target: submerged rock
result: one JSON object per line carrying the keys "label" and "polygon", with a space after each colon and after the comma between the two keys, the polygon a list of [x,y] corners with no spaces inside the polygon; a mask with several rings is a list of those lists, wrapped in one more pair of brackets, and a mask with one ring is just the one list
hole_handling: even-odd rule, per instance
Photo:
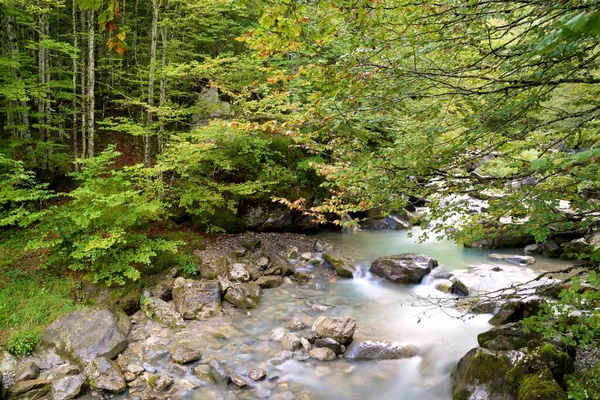
{"label": "submerged rock", "polygon": [[210,377],[219,385],[225,387],[227,386],[230,380],[230,373],[219,361],[215,359],[211,359],[208,363]]}
{"label": "submerged rock", "polygon": [[535,263],[535,258],[530,256],[526,256],[509,254],[500,254],[494,253],[488,255],[489,258],[494,259],[505,261],[512,264],[519,265],[530,265]]}
{"label": "submerged rock", "polygon": [[314,341],[315,348],[316,347],[318,347],[329,348],[334,351],[335,354],[341,354],[342,352],[342,348],[340,344],[335,340],[331,338],[319,338]]}
{"label": "submerged rock", "polygon": [[300,337],[297,335],[293,333],[287,332],[283,337],[281,341],[282,346],[286,349],[291,351],[295,351],[296,350],[300,347],[301,343]]}
{"label": "submerged rock", "polygon": [[254,368],[249,371],[248,375],[251,379],[255,381],[259,381],[265,379],[267,374],[266,370],[262,368]]}
{"label": "submerged rock", "polygon": [[169,352],[172,360],[177,363],[182,364],[186,364],[200,359],[201,355],[199,351],[190,348],[186,346],[180,344],[176,344],[173,348],[171,348]]}
{"label": "submerged rock", "polygon": [[329,252],[325,252],[323,255],[323,259],[333,268],[334,268],[338,275],[344,277],[349,278],[353,278],[353,275],[356,270],[356,266],[351,263],[347,260],[341,257]]}
{"label": "submerged rock", "polygon": [[104,357],[99,357],[90,362],[84,369],[84,373],[90,386],[94,390],[106,390],[112,392],[123,392],[126,388],[126,382],[122,374],[120,369],[116,363]]}
{"label": "submerged rock", "polygon": [[168,388],[174,384],[174,378],[170,374],[163,370],[157,375],[152,376],[148,379],[148,383],[151,388],[159,392],[164,390]]}
{"label": "submerged rock", "polygon": [[322,338],[331,338],[344,345],[349,343],[352,341],[354,332],[356,327],[356,320],[352,317],[347,316],[341,317],[332,317],[320,316],[315,321],[312,327],[312,331],[318,336]]}
{"label": "submerged rock", "polygon": [[176,311],[180,313],[184,319],[205,319],[212,316],[218,315],[221,310],[221,302],[218,282],[214,281],[197,281],[189,279],[187,280],[180,277],[175,280],[172,292],[173,296],[173,303]]}
{"label": "submerged rock", "polygon": [[372,273],[395,283],[404,284],[410,284],[419,283],[425,275],[427,275],[432,269],[438,265],[438,261],[423,254],[407,253],[383,257],[381,257],[375,260],[372,264],[370,269]]}
{"label": "submerged rock", "polygon": [[83,366],[89,363],[97,357],[114,358],[126,348],[127,342],[127,335],[131,328],[130,320],[124,312],[103,307],[91,307],[74,311],[60,317],[45,329],[40,342],[41,346],[53,349],[58,355],[71,360]]}
{"label": "submerged rock", "polygon": [[227,290],[225,297],[226,300],[243,310],[255,308],[258,304],[260,296],[260,287],[255,281],[242,284],[235,284]]}
{"label": "submerged rock", "polygon": [[358,360],[384,360],[414,357],[417,353],[415,347],[404,347],[398,344],[379,341],[366,340],[361,342],[355,343],[350,346],[345,356],[350,359]]}

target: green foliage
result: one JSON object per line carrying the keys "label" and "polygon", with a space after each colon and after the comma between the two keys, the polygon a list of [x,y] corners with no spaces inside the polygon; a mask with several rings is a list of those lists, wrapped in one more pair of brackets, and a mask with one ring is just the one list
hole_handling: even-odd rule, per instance
{"label": "green foliage", "polygon": [[40,332],[21,330],[11,335],[8,341],[7,346],[8,351],[14,355],[19,356],[26,356],[30,355],[39,341],[41,337]]}
{"label": "green foliage", "polygon": [[111,170],[110,163],[120,154],[110,147],[99,156],[93,159],[81,160],[82,170],[72,175],[81,184],[68,195],[69,200],[63,204],[53,206],[37,228],[41,238],[30,243],[29,247],[33,249],[46,249],[50,250],[47,265],[65,266],[72,270],[79,270],[93,273],[94,281],[101,281],[107,284],[123,284],[127,280],[137,280],[140,276],[138,266],[149,265],[157,252],[164,251],[176,252],[178,242],[150,238],[143,230],[164,219],[166,215],[163,203],[158,198],[162,187],[156,175],[156,171],[146,170],[139,166],[126,168],[119,170]]}
{"label": "green foliage", "polygon": [[45,202],[53,197],[52,192],[48,190],[46,184],[40,184],[36,182],[35,174],[31,171],[25,170],[23,162],[10,159],[0,153],[0,227],[9,226],[17,226],[26,227],[43,216],[44,212],[42,207]]}

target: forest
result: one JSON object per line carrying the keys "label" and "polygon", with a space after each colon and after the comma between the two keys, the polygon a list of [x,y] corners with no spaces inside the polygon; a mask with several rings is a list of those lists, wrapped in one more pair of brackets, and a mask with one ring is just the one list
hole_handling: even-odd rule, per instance
{"label": "forest", "polygon": [[[74,398],[88,386],[94,396],[126,390],[99,386],[88,370],[92,359],[76,358],[86,377],[72,395],[55,394],[55,381],[33,378],[22,382],[46,381],[19,393],[8,376],[9,358],[20,366],[48,345],[47,327],[59,318],[101,303],[93,297],[105,290],[112,307],[127,298],[149,319],[162,319],[152,291],[174,266],[179,272],[167,279],[179,326],[209,314],[187,318],[177,302],[178,279],[205,285],[218,281],[218,310],[226,301],[245,311],[257,307],[258,298],[242,306],[232,293],[240,284],[272,289],[268,271],[281,261],[277,274],[295,284],[318,286],[318,279],[294,263],[326,265],[339,278],[361,275],[358,263],[348,267],[349,255],[329,257],[324,232],[412,229],[420,242],[435,238],[456,243],[457,251],[518,250],[518,267],[551,257],[565,263],[526,284],[556,277],[555,290],[531,308],[531,286],[519,283],[483,294],[457,286],[455,277],[449,278],[452,295],[439,306],[461,309],[457,301],[473,301],[465,315],[510,313],[498,328],[517,323],[526,345],[485,347],[479,333],[479,354],[453,359],[441,395],[419,394],[423,399],[600,399],[600,229],[600,0],[45,0],[0,0],[0,398]],[[165,399],[165,388],[180,384],[157,385],[165,377],[161,372],[146,379],[147,391],[128,385],[126,395]],[[233,246],[226,262],[210,261],[211,244],[240,237],[247,241]],[[241,398],[286,398],[274,387],[272,396],[245,395],[233,374],[224,383]],[[222,387],[217,373],[226,367],[208,362],[210,383]],[[304,347],[312,359],[323,361],[319,349],[314,340]],[[472,311],[491,299],[501,305],[500,311]],[[130,372],[124,363],[119,368],[134,375],[129,384],[157,371]],[[295,346],[286,335],[282,342],[289,351],[302,351],[299,335]],[[270,247],[292,240],[282,257]],[[510,351],[525,354],[519,363],[506,361]],[[481,398],[462,379],[485,388]],[[299,390],[294,398],[327,398]],[[262,248],[246,238],[254,231],[262,240]],[[318,317],[312,329],[323,340]],[[212,391],[195,398],[219,398]],[[420,284],[422,276],[402,284]],[[294,262],[288,275],[286,257]]]}

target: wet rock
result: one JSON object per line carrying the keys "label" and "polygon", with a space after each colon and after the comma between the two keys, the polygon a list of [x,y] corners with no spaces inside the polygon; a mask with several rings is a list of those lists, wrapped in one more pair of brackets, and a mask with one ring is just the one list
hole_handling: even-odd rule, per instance
{"label": "wet rock", "polygon": [[227,290],[225,297],[226,300],[243,310],[253,309],[258,305],[260,294],[260,286],[254,282],[249,282],[242,284],[236,284]]}
{"label": "wet rock", "polygon": [[524,253],[528,255],[534,255],[541,254],[543,251],[542,247],[538,244],[532,244],[524,247]]}
{"label": "wet rock", "polygon": [[310,357],[317,360],[324,361],[328,361],[333,360],[337,358],[336,354],[330,348],[326,348],[318,347],[317,348],[313,348],[309,353]]}
{"label": "wet rock", "polygon": [[406,358],[414,357],[416,354],[416,349],[410,346],[404,347],[398,344],[379,341],[366,340],[358,343],[353,343],[349,348],[346,354],[346,358],[357,360],[384,360]]}
{"label": "wet rock", "polygon": [[451,281],[452,283],[451,290],[449,291],[453,294],[460,296],[468,296],[471,292],[471,290],[469,286],[468,286],[463,282],[459,279],[455,277],[453,277]]}
{"label": "wet rock", "polygon": [[82,387],[86,380],[85,376],[82,374],[78,374],[73,376],[66,376],[52,382],[51,390],[52,400],[65,400],[72,399],[76,398],[81,391]]}
{"label": "wet rock", "polygon": [[199,351],[190,348],[186,346],[180,344],[176,344],[175,346],[171,348],[169,352],[172,360],[177,363],[182,364],[186,364],[200,359],[201,355]]}
{"label": "wet rock", "polygon": [[265,270],[269,265],[270,261],[268,257],[262,256],[258,258],[257,258],[255,262],[255,265],[261,270]]}
{"label": "wet rock", "polygon": [[173,329],[178,329],[185,326],[182,316],[174,309],[172,305],[158,298],[151,297],[142,299],[142,309],[147,317],[157,322],[162,326]]}
{"label": "wet rock", "polygon": [[310,342],[306,338],[302,337],[300,340],[302,347],[306,352],[309,352],[311,350],[312,346]]}
{"label": "wet rock", "polygon": [[325,252],[323,255],[323,259],[336,271],[339,276],[349,278],[353,278],[354,272],[358,269],[351,262],[341,257],[330,252]]}
{"label": "wet rock", "polygon": [[250,280],[250,275],[244,264],[238,263],[234,263],[231,267],[228,275],[230,280],[235,283],[241,283],[246,282]]}
{"label": "wet rock", "polygon": [[165,371],[161,371],[158,375],[153,375],[148,379],[148,383],[150,387],[158,392],[160,392],[172,386],[174,382],[174,378],[169,373]]}
{"label": "wet rock", "polygon": [[370,269],[372,273],[395,283],[404,284],[410,284],[419,283],[425,275],[427,275],[432,269],[438,265],[437,260],[421,254],[409,253],[383,257],[381,257],[375,260],[372,264]]}
{"label": "wet rock", "polygon": [[136,375],[128,371],[124,371],[123,374],[124,378],[127,384],[128,383],[134,381],[137,377]]}
{"label": "wet rock", "polygon": [[219,284],[215,281],[203,281],[187,280],[180,277],[175,280],[172,292],[173,294],[173,303],[176,311],[179,312],[184,319],[205,319],[219,314],[221,310],[221,303],[219,289]]}
{"label": "wet rock", "polygon": [[287,333],[286,332],[285,328],[280,327],[275,329],[271,332],[271,340],[276,341],[281,341],[285,335]]}
{"label": "wet rock", "polygon": [[219,361],[215,359],[211,359],[208,363],[210,377],[219,385],[225,387],[227,386],[230,380],[230,373]]}
{"label": "wet rock", "polygon": [[506,376],[508,372],[513,366],[516,360],[512,352],[493,352],[489,350],[480,348],[474,348],[463,357],[454,368],[451,373],[452,393],[453,400],[487,399],[504,400],[516,400],[517,394],[515,386],[508,381]]}
{"label": "wet rock", "polygon": [[238,374],[232,374],[230,377],[232,383],[237,386],[241,388],[245,387],[249,385],[248,381],[242,376]]}
{"label": "wet rock", "polygon": [[316,240],[313,247],[315,251],[320,253],[324,252],[325,248],[324,244],[319,240]]}
{"label": "wet rock", "polygon": [[294,246],[290,248],[286,255],[287,258],[292,259],[294,259],[299,256],[298,255],[299,251],[297,247]]}
{"label": "wet rock", "polygon": [[512,264],[519,265],[530,265],[535,263],[535,258],[530,256],[515,255],[509,254],[500,254],[494,253],[487,256],[492,259],[501,260]]}
{"label": "wet rock", "polygon": [[334,351],[335,355],[343,353],[341,345],[334,339],[330,338],[325,338],[323,339],[319,338],[314,341],[314,343],[315,347],[328,348],[329,348]]}
{"label": "wet rock", "polygon": [[259,368],[254,368],[249,371],[248,375],[252,380],[256,381],[260,381],[266,378],[267,373],[265,369],[258,367]]}
{"label": "wet rock", "polygon": [[542,244],[543,254],[544,255],[548,257],[555,258],[559,258],[562,253],[563,252],[559,245],[553,240],[548,240]]}
{"label": "wet rock", "polygon": [[451,293],[453,285],[453,282],[445,279],[444,280],[440,280],[440,281],[435,283],[435,289],[440,291],[444,293]]}
{"label": "wet rock", "polygon": [[301,318],[297,317],[295,317],[288,323],[287,327],[292,330],[301,330],[305,328],[305,325]]}
{"label": "wet rock", "polygon": [[37,379],[33,380],[22,381],[14,384],[9,388],[8,394],[8,398],[13,399],[13,398],[28,399],[41,399],[45,397],[50,392],[52,383],[50,380],[44,379]]}
{"label": "wet rock", "polygon": [[585,238],[579,238],[563,244],[562,249],[563,247],[563,252],[560,257],[562,259],[571,260],[575,260],[579,254],[585,253],[588,249],[589,245]]}
{"label": "wet rock", "polygon": [[197,366],[193,368],[193,374],[202,380],[207,381],[213,379],[210,375],[210,369],[208,365],[202,364]]}
{"label": "wet rock", "polygon": [[538,400],[542,399],[553,400],[567,400],[567,395],[554,378],[552,374],[547,368],[539,372],[525,376],[521,382],[518,389],[518,400]]}
{"label": "wet rock", "polygon": [[310,261],[312,258],[312,254],[309,252],[304,252],[300,254],[300,259],[302,259],[306,261]]}
{"label": "wet rock", "polygon": [[518,322],[524,318],[523,312],[524,310],[524,306],[522,302],[510,302],[503,305],[497,313],[487,322],[490,324],[496,326],[502,325],[508,323]]}
{"label": "wet rock", "polygon": [[103,357],[111,358],[115,357],[124,350],[127,344],[127,335],[132,327],[130,321],[125,313],[120,310],[114,310],[104,307],[90,307],[77,310],[60,317],[44,330],[40,343],[41,348],[47,347],[52,349],[60,356],[74,361],[80,365],[85,365],[97,357]]}
{"label": "wet rock", "polygon": [[524,333],[519,322],[500,325],[478,335],[478,342],[480,346],[492,350],[501,350],[505,351],[512,350],[517,350],[524,347],[531,346],[535,340],[540,340],[540,335],[533,332]]}
{"label": "wet rock", "polygon": [[34,380],[39,376],[40,370],[37,364],[31,360],[27,360],[18,365],[17,370],[16,368],[15,374],[14,381],[17,382],[28,380]]}
{"label": "wet rock", "polygon": [[282,339],[281,342],[283,347],[288,350],[293,351],[297,350],[300,347],[301,343],[300,339],[297,334],[291,333],[286,333]]}
{"label": "wet rock", "polygon": [[84,373],[90,386],[94,390],[106,390],[112,392],[123,392],[126,388],[126,383],[120,369],[116,363],[104,357],[98,357],[91,361],[84,369]]}
{"label": "wet rock", "polygon": [[322,338],[330,338],[334,339],[341,344],[346,344],[351,343],[356,326],[356,320],[352,317],[347,316],[341,317],[333,317],[319,316],[314,323],[311,330],[318,336]]}
{"label": "wet rock", "polygon": [[310,276],[306,274],[302,273],[298,273],[296,276],[296,282],[299,284],[305,284],[310,280]]}

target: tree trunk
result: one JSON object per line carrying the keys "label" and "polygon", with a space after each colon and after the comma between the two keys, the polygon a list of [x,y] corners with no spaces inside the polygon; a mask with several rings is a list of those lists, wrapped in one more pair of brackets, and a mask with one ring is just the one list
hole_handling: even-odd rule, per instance
{"label": "tree trunk", "polygon": [[[166,101],[166,74],[165,76],[166,60],[167,38],[166,28],[163,26],[160,31],[161,35],[162,47],[161,68],[160,91],[159,104],[161,107],[165,105]],[[160,129],[157,136],[158,154],[162,153],[163,149],[163,123],[161,122]]]}
{"label": "tree trunk", "polygon": [[[157,33],[158,18],[159,16],[160,0],[152,0],[152,8],[153,14],[151,30],[150,64],[148,83],[148,94],[147,101],[148,105],[147,120],[148,127],[152,122],[152,113],[151,109],[154,105],[154,87],[155,81],[156,59]],[[144,139],[144,163],[146,166],[150,166],[150,135],[147,128]]]}
{"label": "tree trunk", "polygon": [[[9,12],[7,12],[6,19],[6,30],[8,49],[12,60],[20,60],[20,55],[14,18]],[[14,119],[19,122],[18,136],[23,139],[27,139],[31,137],[30,130],[29,115],[28,111],[29,107],[26,100],[20,99],[18,102],[20,107],[16,114],[18,116]],[[13,74],[15,79],[22,88],[23,85],[18,65],[13,68]]]}
{"label": "tree trunk", "polygon": [[88,157],[94,157],[94,140],[95,118],[94,114],[95,104],[95,91],[94,93],[95,85],[95,18],[94,11],[91,7],[88,11],[88,19],[87,23],[88,29],[88,55],[87,78],[87,96],[88,100],[87,109],[87,125],[88,147]]}
{"label": "tree trunk", "polygon": [[[73,57],[72,64],[72,82],[73,90],[72,113],[72,135],[74,156],[74,160],[77,160],[79,151],[78,146],[77,123],[77,74],[78,70],[77,63],[77,59]],[[72,0],[72,21],[73,43],[74,48],[78,48],[77,16],[77,0]],[[75,170],[79,169],[75,161]]]}
{"label": "tree trunk", "polygon": [[[82,40],[81,46],[80,77],[81,119],[81,158],[86,158],[87,154],[87,111],[88,99],[86,93],[86,79],[87,75],[86,62],[84,57],[85,51],[84,41]],[[84,32],[86,28],[86,11],[80,11],[81,32]]]}

